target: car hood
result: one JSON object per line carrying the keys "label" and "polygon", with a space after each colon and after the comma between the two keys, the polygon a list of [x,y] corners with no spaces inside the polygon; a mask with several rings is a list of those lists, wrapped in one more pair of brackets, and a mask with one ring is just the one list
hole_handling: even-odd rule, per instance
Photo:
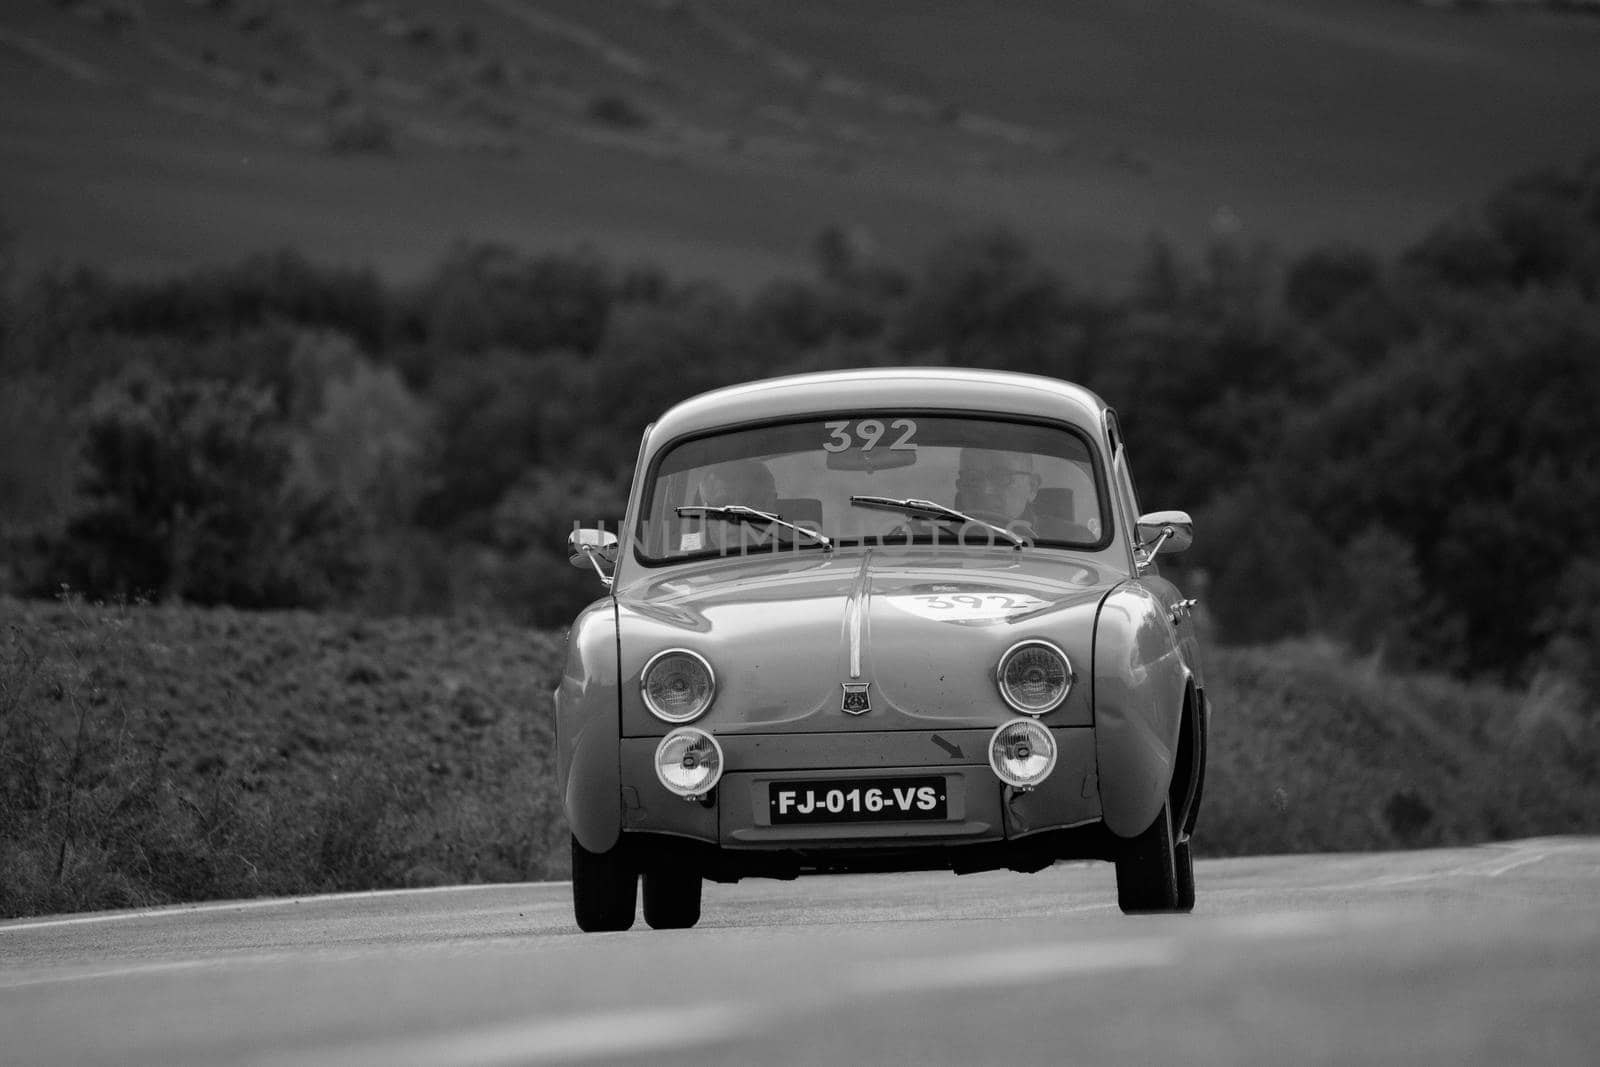
{"label": "car hood", "polygon": [[[876,729],[911,726],[984,726],[1014,715],[998,698],[994,674],[999,658],[1012,645],[1028,637],[1048,638],[1067,652],[1080,679],[1088,672],[1095,609],[1106,592],[1127,577],[1089,557],[1053,551],[878,549],[720,560],[652,575],[617,592],[623,691],[636,693],[639,671],[651,655],[667,647],[691,648],[710,660],[718,680],[717,696],[706,722],[725,732],[797,729]],[[842,711],[846,685],[867,685],[868,711],[854,715]],[[633,720],[629,726],[652,727],[641,706]]]}

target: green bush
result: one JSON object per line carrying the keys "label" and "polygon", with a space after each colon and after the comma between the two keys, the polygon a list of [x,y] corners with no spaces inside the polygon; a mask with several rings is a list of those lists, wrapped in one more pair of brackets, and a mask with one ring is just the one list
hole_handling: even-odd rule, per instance
{"label": "green bush", "polygon": [[415,294],[414,329],[439,353],[477,352],[498,346],[531,354],[552,350],[593,352],[599,343],[621,284],[610,265],[594,253],[582,251],[567,255],[524,256],[503,245],[465,244],[453,249]]}
{"label": "green bush", "polygon": [[292,464],[287,478],[315,497],[330,497],[377,528],[409,524],[426,487],[425,466],[431,434],[431,414],[423,402],[408,390],[394,369],[374,366],[359,357],[321,383],[320,402],[291,439]]}
{"label": "green bush", "polygon": [[69,518],[50,579],[64,581],[94,596],[151,597],[254,607],[325,603],[353,587],[358,576],[345,533],[350,521],[334,500],[302,498],[287,483],[291,454],[271,395],[257,388],[204,381],[173,382],[141,375],[101,392],[87,416],[79,503]]}
{"label": "green bush", "polygon": [[1336,245],[1311,251],[1292,264],[1286,273],[1284,291],[1285,310],[1306,322],[1322,321],[1343,307],[1380,287],[1382,282],[1382,266],[1376,255],[1367,249],[1345,245]]}
{"label": "green bush", "polygon": [[0,539],[12,534],[53,527],[66,512],[72,497],[73,449],[77,442],[74,412],[57,384],[40,374],[13,378],[0,393],[0,502]]}
{"label": "green bush", "polygon": [[1600,539],[1600,485],[1587,473],[1600,467],[1600,443],[1587,428],[1600,401],[1600,366],[1590,356],[1600,344],[1600,307],[1567,292],[1530,291],[1501,302],[1472,301],[1439,313],[1438,326],[1383,367],[1339,388],[1321,408],[1294,421],[1275,460],[1284,497],[1338,543],[1348,543],[1377,520],[1410,545],[1425,589],[1440,617],[1462,620],[1449,647],[1428,647],[1427,661],[1516,674],[1536,654],[1542,640],[1528,605],[1550,604],[1571,551]]}
{"label": "green bush", "polygon": [[1600,154],[1595,154],[1573,173],[1543,170],[1516,178],[1492,194],[1480,207],[1464,210],[1434,230],[1405,255],[1404,264],[1426,282],[1479,292],[1573,285],[1589,300],[1600,296],[1600,197]]}
{"label": "green bush", "polygon": [[645,128],[651,125],[651,116],[627,96],[619,93],[598,94],[590,100],[587,110],[589,117],[602,124],[628,130]]}
{"label": "green bush", "polygon": [[356,154],[389,155],[395,152],[396,130],[394,122],[371,108],[355,108],[340,111],[327,120],[324,135],[325,144],[329,151],[339,154]]}
{"label": "green bush", "polygon": [[[286,249],[248,257],[234,265],[195,270],[173,279],[112,281],[92,274],[76,284],[83,293],[76,298],[89,305],[77,323],[96,333],[169,336],[193,342],[219,336],[226,339],[279,322],[347,334],[368,350],[387,345],[397,313],[391,307],[391,298],[373,270],[316,265],[299,252]],[[222,367],[212,367],[212,374],[222,374]]]}
{"label": "green bush", "polygon": [[939,361],[957,365],[1006,368],[1048,374],[1069,379],[1082,377],[1067,358],[1076,348],[1073,324],[1064,283],[1055,272],[1035,258],[1030,248],[1011,231],[998,230],[956,239],[934,251],[891,327],[894,346],[903,353],[917,357],[936,352]]}

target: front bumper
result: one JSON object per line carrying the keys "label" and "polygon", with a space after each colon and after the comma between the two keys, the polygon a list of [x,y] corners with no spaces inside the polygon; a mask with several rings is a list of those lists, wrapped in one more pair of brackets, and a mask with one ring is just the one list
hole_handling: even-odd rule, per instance
{"label": "front bumper", "polygon": [[[620,745],[623,832],[684,838],[729,850],[881,850],[886,847],[1004,842],[1095,822],[1101,817],[1093,728],[1080,726],[1052,728],[1058,751],[1057,764],[1047,780],[1023,793],[1003,785],[986,762],[990,729],[784,734],[718,734],[725,761],[724,777],[710,796],[689,802],[668,792],[655,778],[654,757],[659,738],[623,738]],[[947,815],[938,821],[904,820],[861,821],[797,825],[772,825],[768,790],[774,782],[867,779],[886,781],[942,775],[946,783]]]}

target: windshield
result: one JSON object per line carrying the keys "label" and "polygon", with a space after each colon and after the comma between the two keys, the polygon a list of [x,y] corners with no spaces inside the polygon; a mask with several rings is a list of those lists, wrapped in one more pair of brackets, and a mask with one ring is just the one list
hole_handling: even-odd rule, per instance
{"label": "windshield", "polygon": [[1101,547],[1109,520],[1090,448],[1084,436],[1065,427],[962,416],[887,413],[879,416],[811,419],[736,430],[681,442],[662,455],[649,473],[637,535],[639,556],[648,561],[772,550],[830,550],[826,540],[798,534],[783,524],[751,519],[746,510],[772,515],[830,539],[833,545],[903,545],[908,543],[1033,544],[1086,548]]}

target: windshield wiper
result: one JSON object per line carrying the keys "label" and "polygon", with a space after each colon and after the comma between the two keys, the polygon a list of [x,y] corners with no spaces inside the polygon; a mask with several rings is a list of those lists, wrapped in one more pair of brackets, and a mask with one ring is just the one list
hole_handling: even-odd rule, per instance
{"label": "windshield wiper", "polygon": [[679,517],[697,515],[725,519],[729,521],[776,525],[813,539],[826,550],[832,551],[834,541],[828,536],[790,522],[776,514],[766,512],[743,505],[736,504],[723,506],[701,505],[678,506],[674,510]]}
{"label": "windshield wiper", "polygon": [[952,507],[924,499],[910,498],[902,499],[878,496],[851,495],[850,503],[865,507],[899,511],[915,517],[923,517],[968,523],[984,527],[1009,541],[1013,547],[1021,549],[1028,543],[1025,539],[1005,528],[970,516]]}

